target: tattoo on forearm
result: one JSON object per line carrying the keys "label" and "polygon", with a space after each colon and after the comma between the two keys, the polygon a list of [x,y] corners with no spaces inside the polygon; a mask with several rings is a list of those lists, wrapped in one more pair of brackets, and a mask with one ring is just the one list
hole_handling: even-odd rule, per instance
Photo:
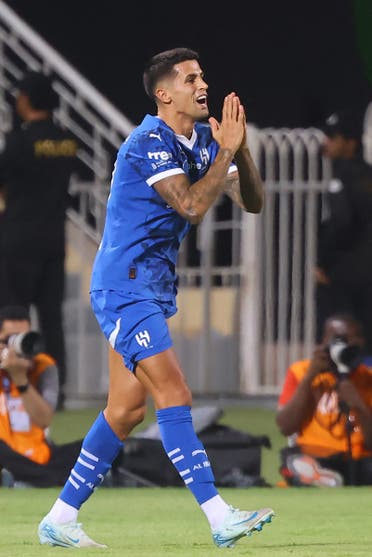
{"label": "tattoo on forearm", "polygon": [[240,207],[244,208],[244,204],[241,196],[239,179],[231,177],[227,179],[226,183],[225,192],[232,200],[234,202],[240,206]]}

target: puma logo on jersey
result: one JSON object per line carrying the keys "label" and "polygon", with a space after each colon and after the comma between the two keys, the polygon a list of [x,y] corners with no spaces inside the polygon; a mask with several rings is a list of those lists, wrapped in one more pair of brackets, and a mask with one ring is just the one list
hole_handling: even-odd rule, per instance
{"label": "puma logo on jersey", "polygon": [[149,137],[157,138],[160,142],[161,141],[161,137],[160,134],[151,133],[150,132]]}

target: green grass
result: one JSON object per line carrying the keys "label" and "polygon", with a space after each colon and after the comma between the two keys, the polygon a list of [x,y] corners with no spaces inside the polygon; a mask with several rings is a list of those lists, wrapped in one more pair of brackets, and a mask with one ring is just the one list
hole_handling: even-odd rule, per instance
{"label": "green grass", "polygon": [[[84,505],[79,516],[88,534],[99,542],[108,544],[108,549],[79,549],[78,553],[87,557],[101,555],[109,557],[213,557],[225,552],[252,557],[370,557],[372,549],[372,488],[278,488],[221,489],[220,492],[227,502],[242,509],[252,509],[268,506],[273,508],[276,514],[272,524],[267,525],[262,532],[241,540],[233,550],[216,548],[213,544],[207,522],[188,489],[183,488],[100,488]],[[0,557],[57,557],[69,554],[75,550],[40,546],[36,532],[39,521],[48,511],[58,495],[59,489],[4,489],[0,490]],[[234,406],[224,408],[224,414],[220,422],[254,434],[268,435],[272,443],[272,449],[263,449],[262,474],[274,487],[278,479],[278,451],[285,443],[275,424],[273,410]],[[95,418],[100,408],[57,412],[51,430],[54,440],[60,443],[83,437]],[[154,412],[150,407],[143,427],[154,420]]]}
{"label": "green grass", "polygon": [[[214,557],[232,551],[234,556],[263,557],[371,557],[372,533],[371,488],[365,488],[272,488],[222,489],[221,494],[229,503],[241,508],[256,508],[268,505],[275,509],[276,515],[272,523],[266,526],[262,532],[241,540],[233,550],[216,548],[213,544],[207,522],[186,488],[128,488],[114,489],[101,487],[89,500],[80,512],[80,518],[88,534],[101,543],[108,543],[108,549],[82,549],[77,551],[83,556],[132,557]],[[74,550],[39,545],[36,531],[39,520],[48,511],[58,494],[58,489],[4,489],[0,489],[0,556],[5,557],[57,557],[72,554]]]}

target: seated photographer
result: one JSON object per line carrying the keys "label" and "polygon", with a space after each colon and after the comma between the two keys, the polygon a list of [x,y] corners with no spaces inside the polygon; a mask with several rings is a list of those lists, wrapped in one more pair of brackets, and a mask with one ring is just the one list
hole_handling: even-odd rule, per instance
{"label": "seated photographer", "polygon": [[55,361],[48,355],[41,352],[41,339],[39,334],[31,330],[30,316],[26,308],[19,306],[8,306],[0,308],[0,470],[6,471],[12,481],[37,487],[63,486],[80,452],[82,440],[58,446],[51,443],[46,436],[47,429],[50,425],[57,405],[58,395],[58,371]]}
{"label": "seated photographer", "polygon": [[282,462],[280,471],[287,484],[296,486],[309,485],[334,487],[341,485],[372,485],[372,370],[362,363],[365,342],[361,324],[352,316],[335,314],[327,319],[324,325],[322,344],[315,348],[312,359],[294,362],[288,369],[280,397],[276,421],[282,434],[288,437],[288,446],[281,451]]}

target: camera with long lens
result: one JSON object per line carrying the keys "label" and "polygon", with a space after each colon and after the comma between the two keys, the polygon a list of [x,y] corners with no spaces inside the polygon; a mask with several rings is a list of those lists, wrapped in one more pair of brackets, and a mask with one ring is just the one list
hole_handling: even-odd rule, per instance
{"label": "camera with long lens", "polygon": [[15,334],[10,335],[7,340],[7,346],[12,348],[16,351],[17,356],[27,358],[32,358],[38,354],[44,351],[44,342],[42,337],[39,332],[33,331],[23,333]]}
{"label": "camera with long lens", "polygon": [[363,353],[362,348],[358,345],[349,344],[343,336],[336,336],[328,343],[328,351],[333,364],[333,370],[339,379],[347,378],[353,370],[359,366],[363,359]]}

